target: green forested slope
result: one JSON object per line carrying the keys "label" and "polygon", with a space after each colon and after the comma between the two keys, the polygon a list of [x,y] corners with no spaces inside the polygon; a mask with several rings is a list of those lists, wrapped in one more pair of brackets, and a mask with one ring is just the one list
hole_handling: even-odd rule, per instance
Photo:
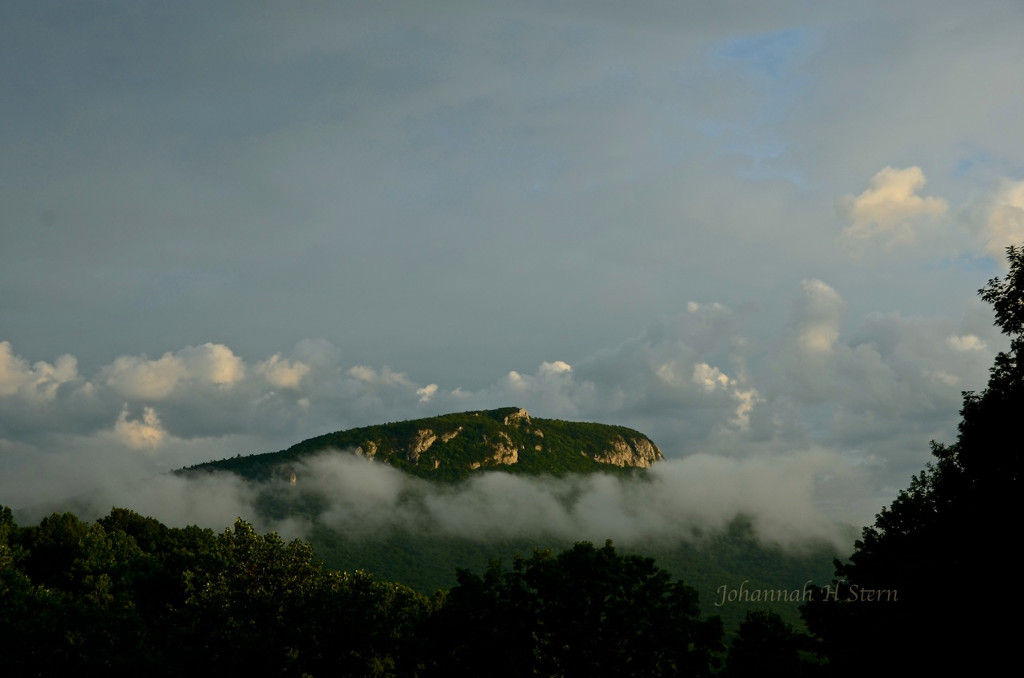
{"label": "green forested slope", "polygon": [[421,419],[389,423],[330,433],[306,440],[282,451],[213,461],[183,469],[183,473],[229,471],[250,480],[263,480],[290,474],[293,464],[312,455],[329,450],[347,450],[388,464],[419,477],[441,481],[455,481],[469,477],[472,473],[497,468],[509,473],[538,475],[595,472],[629,473],[631,469],[645,467],[662,458],[660,450],[646,435],[625,427],[600,424],[534,418],[519,408],[509,407],[495,410],[456,413]]}

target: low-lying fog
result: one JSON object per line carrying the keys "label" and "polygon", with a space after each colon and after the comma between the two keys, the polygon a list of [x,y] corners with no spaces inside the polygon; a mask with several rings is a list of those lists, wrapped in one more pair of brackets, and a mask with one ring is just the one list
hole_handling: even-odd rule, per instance
{"label": "low-lying fog", "polygon": [[[621,543],[691,540],[698,534],[723,528],[739,514],[750,518],[757,537],[767,543],[791,547],[813,540],[826,540],[847,548],[844,528],[823,514],[814,498],[817,481],[842,469],[837,460],[827,453],[813,451],[769,458],[738,460],[699,454],[654,464],[644,479],[629,479],[600,474],[561,477],[530,477],[498,472],[482,473],[455,485],[431,483],[345,451],[331,451],[294,464],[298,482],[281,479],[262,484],[247,482],[232,474],[162,475],[117,489],[109,489],[76,498],[74,508],[83,519],[104,516],[112,506],[126,507],[175,527],[195,524],[220,530],[242,516],[263,531],[278,531],[285,539],[309,537],[314,520],[354,538],[399,529],[484,540],[535,535],[601,542],[609,538]],[[286,500],[301,493],[316,500],[318,514],[272,519],[260,513],[258,499],[269,495]],[[23,521],[39,519],[43,510],[21,512]]]}

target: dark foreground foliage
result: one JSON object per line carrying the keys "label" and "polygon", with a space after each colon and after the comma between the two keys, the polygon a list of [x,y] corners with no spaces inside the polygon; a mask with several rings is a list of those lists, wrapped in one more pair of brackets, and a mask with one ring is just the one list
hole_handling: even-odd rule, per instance
{"label": "dark foreground foliage", "polygon": [[0,534],[0,673],[7,676],[50,675],[201,675],[209,671],[226,675],[323,675],[346,676],[413,675],[415,671],[401,662],[417,660],[418,628],[433,610],[434,602],[402,585],[377,581],[361,571],[351,574],[323,570],[307,542],[284,543],[276,534],[260,535],[241,519],[223,534],[193,527],[177,529],[120,508],[93,524],[80,521],[71,513],[51,515],[36,527],[18,528],[4,507]]}
{"label": "dark foreground foliage", "polygon": [[716,665],[715,653],[721,649],[722,625],[717,616],[701,622],[696,591],[678,582],[672,582],[668,573],[655,567],[653,559],[618,555],[610,542],[600,549],[583,542],[555,556],[549,551],[537,551],[530,559],[516,558],[510,571],[494,562],[482,577],[463,570],[459,572],[459,585],[452,589],[436,621],[443,636],[452,639],[438,659],[439,675],[522,676],[705,676]]}
{"label": "dark foreground foliage", "polygon": [[69,513],[52,515],[33,527],[18,528],[6,507],[0,510],[0,674],[7,676],[227,675],[334,676],[451,676],[709,675],[722,635],[720,621],[700,621],[696,593],[644,558],[619,555],[610,544],[600,549],[583,542],[556,556],[547,551],[516,561],[508,573],[495,564],[481,578],[463,570],[454,589],[429,598],[401,584],[379,581],[364,572],[345,573],[324,569],[306,541],[283,542],[276,534],[260,535],[242,519],[222,534],[194,527],[175,529],[122,508],[91,524]]}

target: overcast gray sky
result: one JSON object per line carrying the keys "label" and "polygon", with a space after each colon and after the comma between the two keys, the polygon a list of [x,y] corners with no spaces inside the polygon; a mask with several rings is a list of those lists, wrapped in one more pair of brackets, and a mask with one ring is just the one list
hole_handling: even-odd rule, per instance
{"label": "overcast gray sky", "polygon": [[722,492],[749,492],[752,476],[769,485],[799,466],[816,510],[857,522],[868,521],[929,459],[928,440],[953,441],[963,390],[983,388],[994,353],[1005,346],[975,290],[1004,271],[1003,247],[1024,241],[1024,11],[1020,2],[655,2],[0,2],[0,502],[17,507],[214,458],[275,450],[323,432],[450,411],[519,405],[536,415],[634,426],[652,436],[669,458],[696,460]]}

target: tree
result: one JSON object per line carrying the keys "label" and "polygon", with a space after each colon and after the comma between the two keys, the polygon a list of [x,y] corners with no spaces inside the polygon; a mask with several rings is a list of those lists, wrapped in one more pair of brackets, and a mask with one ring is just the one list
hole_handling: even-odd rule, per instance
{"label": "tree", "polygon": [[[847,563],[836,562],[836,600],[818,600],[803,609],[808,626],[822,638],[835,675],[853,675],[876,666],[877,651],[887,655],[887,666],[896,665],[918,673],[969,664],[975,670],[985,664],[995,665],[1008,656],[1015,643],[1016,621],[1005,621],[1006,611],[1019,615],[1020,588],[1002,584],[1002,576],[1010,569],[1006,557],[1019,533],[1022,515],[1020,504],[1020,472],[1024,447],[1016,424],[1024,409],[1024,248],[1008,247],[1009,272],[1004,280],[992,279],[978,293],[995,308],[996,324],[1011,338],[1010,349],[996,356],[987,387],[982,393],[964,392],[957,442],[947,445],[932,442],[934,459],[864,531]],[[889,592],[866,600],[866,591]]]}
{"label": "tree", "polygon": [[4,669],[11,675],[116,675],[130,667],[136,670],[147,670],[151,658],[145,626],[135,603],[131,582],[144,568],[145,556],[130,537],[121,531],[107,532],[99,523],[84,523],[71,513],[55,514],[42,520],[38,527],[16,529],[8,522],[8,547],[14,555],[3,578],[15,584],[3,598],[0,626],[5,627],[4,640],[11,643],[0,654],[5,660]]}
{"label": "tree", "polygon": [[190,628],[184,644],[195,657],[195,667],[208,666],[230,673],[294,671],[296,658],[290,649],[301,618],[300,608],[308,589],[317,585],[322,572],[309,544],[297,540],[287,544],[275,533],[261,535],[246,521],[238,519],[232,528],[218,535],[211,550],[212,558],[183,573],[186,591],[185,608]]}
{"label": "tree", "polygon": [[483,577],[460,570],[457,586],[450,591],[438,621],[437,630],[449,639],[445,644],[448,655],[439,659],[440,675],[555,676],[633,675],[638,676],[707,676],[715,662],[714,653],[721,648],[722,626],[717,617],[701,622],[696,591],[680,582],[672,582],[669,573],[655,566],[653,559],[618,555],[610,541],[600,550],[585,541],[555,556],[549,551],[536,551],[529,560],[517,557],[510,572],[493,563]]}
{"label": "tree", "polygon": [[729,649],[725,677],[730,678],[745,678],[749,676],[777,675],[790,677],[807,675],[815,668],[802,659],[801,650],[806,649],[808,638],[795,630],[777,614],[768,610],[752,610],[747,612]]}
{"label": "tree", "polygon": [[325,571],[309,543],[297,539],[287,543],[275,533],[261,535],[248,522],[238,519],[232,528],[217,536],[212,550],[216,557],[184,573],[187,596],[180,621],[190,626],[179,644],[192,655],[184,662],[191,673],[215,670],[231,675],[301,674],[364,677],[414,673],[407,666],[414,666],[421,621],[432,609],[425,597],[400,584],[377,581],[364,572],[344,573]]}

